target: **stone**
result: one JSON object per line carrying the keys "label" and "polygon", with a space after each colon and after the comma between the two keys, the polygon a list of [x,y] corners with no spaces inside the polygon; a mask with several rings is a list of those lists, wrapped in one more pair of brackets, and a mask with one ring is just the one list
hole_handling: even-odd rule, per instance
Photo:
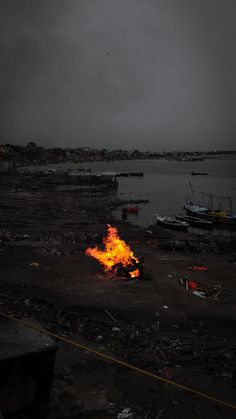
{"label": "stone", "polygon": [[[42,419],[49,400],[53,374],[56,346],[52,339],[36,330],[30,328],[18,323],[9,320],[0,325],[0,408],[4,415],[16,414],[20,411],[28,410],[32,413],[32,417],[35,412],[40,412]],[[40,327],[38,322],[27,319],[27,323]]]}

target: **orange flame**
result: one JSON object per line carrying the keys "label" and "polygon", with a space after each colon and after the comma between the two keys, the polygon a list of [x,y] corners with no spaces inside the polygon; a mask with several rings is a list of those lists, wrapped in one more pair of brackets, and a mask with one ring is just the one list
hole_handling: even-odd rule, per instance
{"label": "orange flame", "polygon": [[118,234],[117,228],[112,226],[108,225],[108,235],[102,240],[105,246],[105,250],[101,250],[97,247],[93,248],[86,248],[86,255],[93,257],[99,261],[102,265],[105,271],[110,274],[115,273],[118,265],[122,265],[124,267],[131,267],[131,269],[134,264],[134,270],[129,270],[129,274],[131,278],[138,277],[140,272],[135,265],[140,262],[134,255],[133,251],[130,248],[123,240],[121,240]]}

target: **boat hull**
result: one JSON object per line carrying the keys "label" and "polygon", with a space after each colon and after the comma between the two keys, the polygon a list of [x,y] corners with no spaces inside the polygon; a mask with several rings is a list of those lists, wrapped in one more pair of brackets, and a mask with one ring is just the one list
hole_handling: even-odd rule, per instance
{"label": "boat hull", "polygon": [[191,172],[192,177],[193,176],[198,176],[196,175],[204,176],[209,174],[206,172]]}
{"label": "boat hull", "polygon": [[172,220],[168,220],[164,218],[156,216],[156,223],[161,226],[168,229],[175,230],[184,230],[186,231],[188,229],[189,225],[187,222],[181,221]]}
{"label": "boat hull", "polygon": [[207,220],[195,217],[188,215],[190,216],[186,216],[179,214],[175,214],[175,217],[179,220],[185,221],[186,222],[190,224],[190,226],[202,228],[212,228],[213,224],[212,221]]}
{"label": "boat hull", "polygon": [[211,221],[215,224],[229,226],[236,227],[236,216],[235,218],[215,216],[211,214],[202,212],[195,211],[190,208],[187,206],[185,206],[185,209],[188,215],[191,216],[196,217],[200,219]]}

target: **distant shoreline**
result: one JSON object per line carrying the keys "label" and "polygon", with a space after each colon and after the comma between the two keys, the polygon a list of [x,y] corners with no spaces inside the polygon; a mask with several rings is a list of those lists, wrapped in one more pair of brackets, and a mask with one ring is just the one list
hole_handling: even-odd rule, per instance
{"label": "distant shoreline", "polygon": [[211,155],[207,155],[205,159],[207,160],[208,159],[225,160],[236,160],[236,152],[233,154],[223,154]]}
{"label": "distant shoreline", "polygon": [[210,160],[236,160],[236,150],[213,150],[205,151],[201,150],[197,151],[167,151],[159,152],[132,150],[124,150],[116,149],[112,150],[104,149],[91,149],[88,147],[72,148],[60,148],[62,147],[46,148],[42,147],[33,142],[29,142],[27,145],[23,146],[7,144],[0,146],[0,167],[1,171],[14,170],[18,167],[33,165],[43,165],[65,163],[77,163],[101,161],[111,163],[115,161],[154,160],[166,160],[182,162],[194,162]]}

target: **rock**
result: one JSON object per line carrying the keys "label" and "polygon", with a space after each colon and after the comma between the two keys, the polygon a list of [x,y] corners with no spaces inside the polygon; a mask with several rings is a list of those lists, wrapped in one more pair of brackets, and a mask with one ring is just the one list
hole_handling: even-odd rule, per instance
{"label": "rock", "polygon": [[224,353],[223,356],[223,358],[227,360],[231,360],[233,358],[232,354],[226,353]]}
{"label": "rock", "polygon": [[120,331],[120,328],[116,327],[112,327],[112,330],[113,332]]}
{"label": "rock", "polygon": [[23,234],[21,237],[24,239],[30,238],[30,235],[28,234]]}

